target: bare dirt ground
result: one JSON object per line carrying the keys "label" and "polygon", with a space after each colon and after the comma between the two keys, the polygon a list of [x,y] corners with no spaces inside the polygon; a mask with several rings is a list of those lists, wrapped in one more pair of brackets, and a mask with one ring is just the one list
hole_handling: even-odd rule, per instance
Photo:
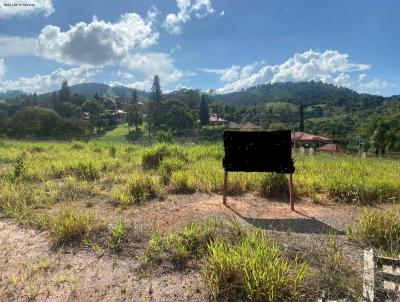
{"label": "bare dirt ground", "polygon": [[[108,253],[97,253],[92,249],[81,245],[62,249],[54,248],[47,233],[20,227],[11,220],[0,219],[0,301],[208,301],[209,297],[200,269],[173,270],[166,267],[143,274],[140,270],[140,256],[145,244],[145,240],[140,239],[140,234],[156,228],[165,231],[178,227],[192,220],[212,216],[222,218],[233,217],[246,227],[259,227],[268,233],[270,237],[290,252],[308,252],[311,259],[313,254],[326,249],[326,240],[329,233],[335,234],[338,246],[342,249],[344,256],[358,268],[362,266],[362,250],[348,240],[344,232],[347,226],[355,222],[362,212],[362,207],[339,205],[319,205],[306,200],[297,200],[295,212],[291,212],[286,202],[262,199],[249,195],[228,198],[228,206],[223,205],[221,196],[196,193],[192,195],[171,195],[164,201],[155,201],[142,206],[121,210],[113,206],[109,201],[99,200],[94,202],[93,211],[100,213],[110,223],[120,217],[138,228],[137,234],[130,231],[129,235],[134,243],[129,246],[129,251],[118,255],[112,255]],[[84,207],[84,202],[71,202],[71,206]]]}

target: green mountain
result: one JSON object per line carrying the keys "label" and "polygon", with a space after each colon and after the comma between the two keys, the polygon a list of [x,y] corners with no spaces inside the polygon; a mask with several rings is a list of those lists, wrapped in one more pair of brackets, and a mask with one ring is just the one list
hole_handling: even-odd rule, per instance
{"label": "green mountain", "polygon": [[[119,97],[131,97],[133,90],[134,89],[122,86],[116,86],[112,87],[106,84],[100,83],[81,83],[83,84],[72,85],[70,90],[74,93],[78,93],[87,96],[92,96],[96,93],[100,96],[108,97],[112,98]],[[146,97],[149,95],[144,91],[138,90],[138,96]]]}
{"label": "green mountain", "polygon": [[314,105],[319,105],[324,104],[332,106],[345,107],[351,110],[355,110],[367,107],[375,107],[381,105],[387,98],[381,96],[368,94],[360,94],[350,89],[320,82],[301,82],[295,83],[291,82],[268,84],[261,85],[249,88],[241,91],[224,94],[215,94],[213,99],[222,101],[226,103],[240,105],[253,105],[272,102],[285,102],[298,104],[302,101],[305,106]]}
{"label": "green mountain", "polygon": [[20,90],[11,90],[4,92],[0,92],[0,100],[5,99],[14,98],[18,97],[22,95],[26,95],[27,93]]}

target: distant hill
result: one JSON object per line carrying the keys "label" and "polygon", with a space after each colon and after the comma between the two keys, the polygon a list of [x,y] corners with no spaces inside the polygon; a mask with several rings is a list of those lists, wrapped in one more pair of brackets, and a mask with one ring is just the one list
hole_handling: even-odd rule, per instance
{"label": "distant hill", "polygon": [[[87,96],[94,96],[95,92],[100,96],[109,97],[113,98],[116,97],[131,97],[133,90],[134,89],[122,86],[116,86],[112,87],[106,84],[100,83],[81,83],[83,84],[72,85],[70,90],[74,93],[78,93]],[[149,95],[144,91],[138,90],[138,96],[146,97]]]}
{"label": "distant hill", "polygon": [[358,107],[371,107],[379,106],[386,98],[381,96],[366,94],[360,94],[350,89],[320,82],[301,82],[295,83],[291,82],[268,84],[261,85],[249,88],[241,91],[224,94],[215,94],[213,99],[222,101],[227,103],[241,105],[254,105],[262,103],[277,102],[286,102],[298,104],[302,102],[306,105],[316,105],[325,104],[335,106]]}
{"label": "distant hill", "polygon": [[22,95],[26,95],[27,93],[23,91],[19,90],[9,90],[11,91],[1,92],[0,93],[0,99],[2,99],[13,98],[18,97]]}

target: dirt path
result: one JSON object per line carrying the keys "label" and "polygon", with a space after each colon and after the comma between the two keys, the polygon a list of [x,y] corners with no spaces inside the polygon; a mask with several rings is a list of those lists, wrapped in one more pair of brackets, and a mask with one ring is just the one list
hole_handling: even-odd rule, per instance
{"label": "dirt path", "polygon": [[[27,301],[31,300],[44,301],[207,301],[207,293],[203,284],[201,273],[194,270],[181,271],[161,270],[145,276],[138,273],[140,261],[133,256],[113,256],[108,254],[98,255],[91,249],[79,247],[62,250],[54,250],[47,233],[18,227],[12,220],[1,219],[0,227],[0,301]],[[246,226],[256,226],[261,228],[282,246],[290,250],[316,252],[326,249],[327,234],[331,232],[336,233],[338,244],[345,254],[357,267],[362,265],[362,251],[349,242],[343,232],[347,226],[355,221],[362,211],[362,207],[346,206],[328,206],[316,205],[304,200],[296,204],[296,212],[290,212],[288,205],[283,202],[265,200],[249,195],[228,198],[228,208],[222,204],[222,197],[218,195],[195,194],[171,196],[165,202],[155,202],[122,212],[109,204],[100,202],[94,206],[95,210],[102,213],[103,217],[116,216],[121,217],[130,222],[150,228],[156,224],[163,231],[177,227],[191,220],[208,216],[233,217]]]}

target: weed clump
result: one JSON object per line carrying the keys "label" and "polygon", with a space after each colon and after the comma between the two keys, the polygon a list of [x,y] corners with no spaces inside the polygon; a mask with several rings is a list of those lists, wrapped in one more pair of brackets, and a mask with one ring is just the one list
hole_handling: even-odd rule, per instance
{"label": "weed clump", "polygon": [[115,253],[121,251],[122,247],[123,240],[126,234],[127,230],[127,225],[124,221],[120,220],[119,219],[111,230],[111,232],[108,242],[109,240],[109,246],[113,253]]}
{"label": "weed clump", "polygon": [[259,194],[263,197],[269,197],[286,196],[288,191],[288,182],[287,178],[285,174],[273,173],[265,173],[260,179],[258,185],[258,190]]}
{"label": "weed clump", "polygon": [[196,190],[195,186],[190,182],[190,178],[187,172],[183,171],[176,171],[172,173],[170,182],[171,186],[171,192],[176,193],[181,193],[185,194],[194,193]]}
{"label": "weed clump", "polygon": [[185,161],[187,161],[187,156],[183,149],[183,148],[177,146],[173,146],[163,144],[157,145],[145,151],[142,158],[142,167],[146,170],[156,169],[159,168],[164,158],[170,158],[175,157]]}
{"label": "weed clump", "polygon": [[238,301],[266,301],[270,302],[279,301],[301,301],[301,295],[302,283],[306,275],[307,267],[305,264],[291,263],[283,256],[278,246],[270,242],[259,230],[247,233],[238,239],[236,243],[221,239],[218,239],[208,245],[209,255],[205,265],[204,274],[207,282],[215,299],[219,300]]}
{"label": "weed clump", "polygon": [[359,301],[362,295],[362,278],[359,274],[343,257],[342,251],[338,247],[335,238],[332,234],[328,234],[327,241],[326,252],[312,256],[310,265],[314,268],[310,274],[306,278],[305,285],[303,290],[308,299],[315,301],[322,297],[325,302],[325,300],[332,301]]}
{"label": "weed clump", "polygon": [[207,221],[197,222],[194,221],[186,225],[179,232],[170,232],[163,236],[158,232],[153,233],[150,239],[150,244],[152,255],[155,258],[159,260],[169,260],[176,264],[182,264],[191,259],[199,259],[208,253],[208,245],[219,236],[218,228],[222,224],[215,220],[205,220]]}
{"label": "weed clump", "polygon": [[187,164],[186,162],[178,158],[174,157],[172,158],[165,158],[160,165],[159,170],[160,179],[163,184],[169,184],[171,177],[171,176],[173,172],[183,170]]}
{"label": "weed clump", "polygon": [[400,214],[396,211],[366,210],[365,210],[358,222],[354,227],[349,227],[347,231],[348,237],[353,240],[357,241],[367,246],[382,250],[385,253],[390,256],[397,256],[400,252]]}
{"label": "weed clump", "polygon": [[120,192],[116,190],[114,194],[117,199],[120,205],[126,206],[132,204],[141,204],[151,199],[156,197],[159,192],[159,183],[157,178],[153,176],[145,174],[139,173],[130,178]]}
{"label": "weed clump", "polygon": [[13,179],[19,179],[25,176],[26,174],[26,170],[25,161],[23,157],[18,155],[14,163],[13,168],[12,175]]}
{"label": "weed clump", "polygon": [[93,162],[77,162],[79,163],[70,166],[69,169],[73,176],[74,175],[77,179],[82,180],[89,181],[93,181],[100,178],[100,174],[99,169],[95,166]]}
{"label": "weed clump", "polygon": [[99,230],[101,226],[101,224],[98,218],[92,214],[79,212],[75,210],[71,209],[66,209],[58,213],[53,216],[50,223],[50,233],[54,242],[59,245],[80,241],[86,237]]}

